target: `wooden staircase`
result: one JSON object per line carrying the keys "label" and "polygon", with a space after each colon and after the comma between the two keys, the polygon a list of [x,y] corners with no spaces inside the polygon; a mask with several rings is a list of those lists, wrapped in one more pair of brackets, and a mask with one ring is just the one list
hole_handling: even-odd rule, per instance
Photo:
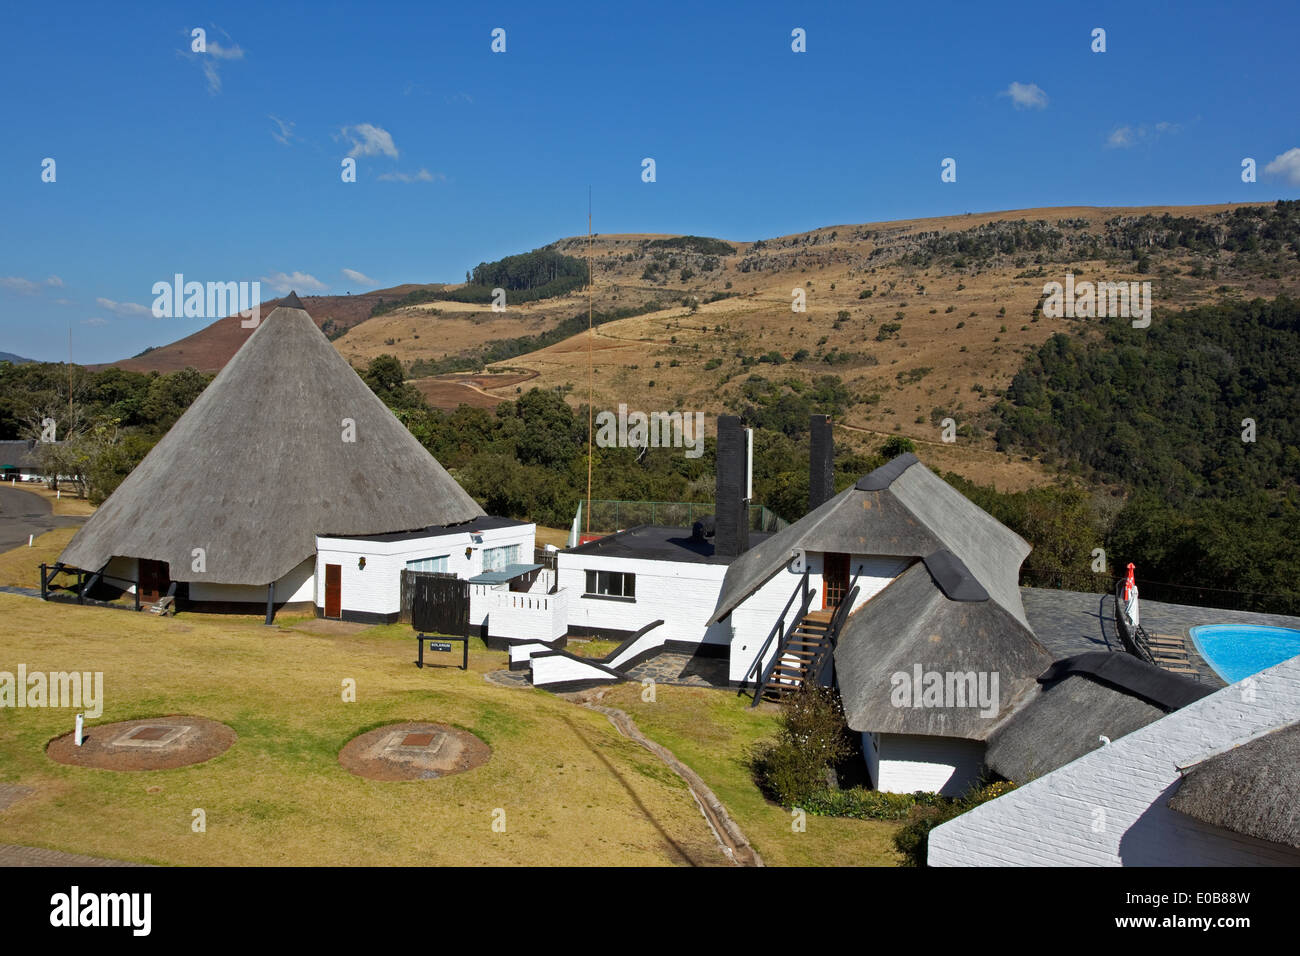
{"label": "wooden staircase", "polygon": [[817,675],[811,671],[816,664],[818,670],[829,652],[829,632],[834,611],[829,610],[808,613],[793,629],[776,653],[776,660],[760,690],[759,697],[770,700],[779,700],[799,690],[807,683],[817,681]]}

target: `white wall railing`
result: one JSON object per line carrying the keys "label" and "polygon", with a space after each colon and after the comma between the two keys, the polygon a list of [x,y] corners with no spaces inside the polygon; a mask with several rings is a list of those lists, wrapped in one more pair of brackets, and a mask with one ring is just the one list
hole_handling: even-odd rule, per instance
{"label": "white wall railing", "polygon": [[569,592],[563,589],[551,594],[541,590],[522,592],[510,591],[504,584],[490,587],[478,585],[471,588],[471,618],[482,620],[481,615],[486,615],[489,636],[517,640],[536,640],[550,643],[565,635],[567,627]]}

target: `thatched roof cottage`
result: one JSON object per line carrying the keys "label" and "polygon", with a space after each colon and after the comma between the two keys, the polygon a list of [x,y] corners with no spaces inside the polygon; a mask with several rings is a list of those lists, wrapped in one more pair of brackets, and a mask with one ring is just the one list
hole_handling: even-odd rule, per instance
{"label": "thatched roof cottage", "polygon": [[[480,507],[392,414],[323,335],[293,293],[266,317],[203,393],[74,537],[59,559],[63,565],[100,575],[108,583],[139,587],[142,599],[150,602],[171,591],[199,608],[245,610],[294,605],[325,610],[325,569],[318,566],[318,536],[366,536],[452,527],[484,516]],[[344,593],[337,617],[349,605]]]}

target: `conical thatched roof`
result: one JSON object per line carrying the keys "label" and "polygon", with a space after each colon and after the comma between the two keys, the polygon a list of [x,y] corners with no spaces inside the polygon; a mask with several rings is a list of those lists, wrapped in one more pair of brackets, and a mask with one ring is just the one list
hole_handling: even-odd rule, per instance
{"label": "conical thatched roof", "polygon": [[1267,841],[1300,849],[1300,723],[1294,723],[1201,762],[1184,771],[1180,787],[1168,804],[1173,809],[1209,824]]}
{"label": "conical thatched roof", "polygon": [[[172,580],[262,586],[279,578],[315,552],[315,534],[377,534],[459,523],[484,514],[479,506],[399,422],[326,339],[294,296],[270,313],[197,400],[74,537],[59,560],[86,570],[99,570],[115,555],[168,562]],[[194,549],[203,548],[205,571],[194,571]],[[355,423],[355,441],[345,441],[345,418]]]}
{"label": "conical thatched roof", "polygon": [[944,549],[953,553],[994,600],[1028,629],[1018,586],[1019,567],[1031,549],[1027,543],[932,472],[911,453],[897,457],[733,561],[726,574],[719,598],[709,623],[721,620],[788,563],[795,548],[812,551],[922,558]]}

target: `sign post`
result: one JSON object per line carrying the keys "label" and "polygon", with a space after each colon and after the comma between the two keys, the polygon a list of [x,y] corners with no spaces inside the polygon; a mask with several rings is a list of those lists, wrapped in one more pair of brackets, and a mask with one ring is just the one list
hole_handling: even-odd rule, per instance
{"label": "sign post", "polygon": [[452,641],[460,641],[463,646],[462,662],[459,669],[468,670],[468,635],[461,637],[440,637],[433,639],[427,635],[416,633],[418,649],[416,666],[423,669],[425,646],[427,641],[429,651],[449,653],[452,651]]}

